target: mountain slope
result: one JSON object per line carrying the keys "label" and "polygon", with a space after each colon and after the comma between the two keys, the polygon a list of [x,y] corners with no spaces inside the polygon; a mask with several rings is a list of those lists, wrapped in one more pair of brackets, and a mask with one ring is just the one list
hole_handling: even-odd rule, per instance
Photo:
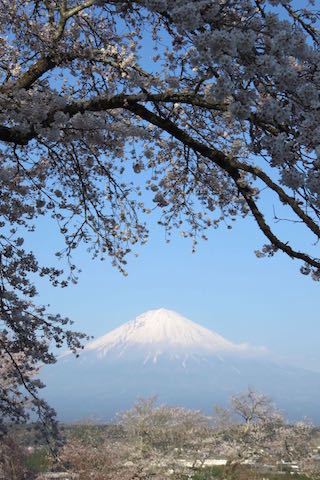
{"label": "mountain slope", "polygon": [[109,418],[121,409],[128,408],[137,397],[158,394],[160,401],[209,411],[214,403],[225,403],[232,394],[245,390],[249,386],[259,389],[269,395],[293,418],[300,418],[306,415],[320,423],[319,406],[320,398],[320,374],[314,373],[277,363],[266,349],[234,344],[220,335],[185,318],[178,313],[163,309],[146,312],[94,341],[88,343],[78,359],[68,352],[61,356],[56,365],[42,369],[42,378],[46,384],[45,397],[57,410],[60,419],[68,421],[95,415],[102,418]]}
{"label": "mountain slope", "polygon": [[162,308],[156,310],[152,310],[140,315],[134,320],[126,323],[112,331],[86,345],[85,352],[94,351],[101,357],[106,356],[108,353],[121,355],[129,349],[144,350],[148,355],[163,353],[182,353],[223,354],[254,355],[267,353],[263,347],[259,348],[250,347],[246,344],[237,345],[227,340],[220,335],[197,324],[177,313],[173,311]]}

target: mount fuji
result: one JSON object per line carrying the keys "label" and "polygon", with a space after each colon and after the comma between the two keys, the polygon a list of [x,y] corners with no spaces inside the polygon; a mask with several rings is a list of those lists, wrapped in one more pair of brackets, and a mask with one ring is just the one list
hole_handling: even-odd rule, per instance
{"label": "mount fuji", "polygon": [[231,395],[245,390],[250,386],[271,396],[278,406],[291,418],[298,419],[307,416],[320,424],[320,415],[318,407],[320,399],[320,374],[286,365],[275,360],[270,352],[263,347],[254,347],[247,344],[236,344],[173,311],[162,309],[148,311],[103,336],[88,343],[77,359],[69,351],[62,354],[56,364],[42,369],[41,378],[47,386],[44,391],[44,398],[56,409],[59,419],[65,421],[77,420],[93,416],[100,419],[110,419],[116,412],[130,407],[139,396],[146,397],[158,394],[159,401],[171,404],[210,411],[214,403],[225,404]]}
{"label": "mount fuji", "polygon": [[265,353],[264,347],[256,349],[245,344],[237,345],[227,340],[218,334],[203,327],[175,312],[162,308],[149,311],[128,322],[85,346],[84,352],[95,351],[100,358],[112,355],[122,356],[130,350],[146,355],[143,363],[150,361],[156,363],[158,358],[166,356],[183,359],[184,366],[190,354],[214,354],[218,355],[221,353],[245,355]]}

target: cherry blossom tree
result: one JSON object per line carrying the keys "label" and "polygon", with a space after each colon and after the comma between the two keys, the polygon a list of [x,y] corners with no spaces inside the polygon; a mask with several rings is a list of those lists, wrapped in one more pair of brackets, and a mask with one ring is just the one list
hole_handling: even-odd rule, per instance
{"label": "cherry blossom tree", "polygon": [[313,428],[311,424],[303,422],[291,423],[286,420],[276,408],[271,400],[264,394],[248,389],[248,391],[231,397],[229,409],[216,408],[215,420],[216,426],[217,450],[223,454],[227,460],[225,475],[230,480],[238,478],[242,468],[247,464],[254,464],[255,469],[262,463],[276,465],[281,462],[296,463],[305,471],[312,468],[314,464],[311,457],[311,440]]}
{"label": "cherry blossom tree", "polygon": [[163,478],[184,479],[190,472],[193,463],[200,466],[202,457],[208,454],[208,439],[212,432],[208,417],[198,411],[164,405],[156,405],[156,397],[145,399],[140,399],[127,411],[120,414],[115,424],[109,426],[97,425],[90,425],[72,426],[67,433],[67,441],[59,453],[59,465],[67,465],[70,470],[79,475],[80,480],[90,478],[99,480],[132,479],[149,479],[162,480]]}
{"label": "cherry blossom tree", "polygon": [[112,480],[120,477],[126,479],[156,479],[171,478],[176,480],[190,478],[203,472],[206,479],[204,468],[219,458],[228,462],[223,472],[223,478],[230,480],[255,478],[264,463],[279,469],[279,464],[289,466],[290,463],[297,463],[304,474],[311,480],[319,478],[319,467],[312,457],[312,425],[302,422],[294,424],[287,422],[266,396],[249,389],[248,391],[232,397],[228,409],[216,408],[214,416],[207,416],[199,411],[164,405],[157,405],[155,397],[139,400],[127,411],[119,415],[117,422],[109,426],[86,424],[70,427],[66,433],[67,441],[59,453],[59,465],[63,466],[78,475],[81,480],[87,478]]}
{"label": "cherry blossom tree", "polygon": [[[11,394],[7,381],[0,385],[1,408],[5,417],[24,417],[10,403],[17,386],[27,390],[32,406],[44,417],[48,411],[38,398],[38,384],[31,372],[40,363],[55,362],[48,345],[53,342],[60,348],[65,341],[73,351],[80,346],[81,334],[72,331],[69,319],[49,313],[46,308],[35,303],[34,274],[46,277],[56,286],[76,281],[76,269],[71,253],[81,243],[86,243],[94,256],[110,256],[113,264],[125,273],[127,255],[148,240],[148,215],[154,212],[169,235],[175,229],[193,241],[193,249],[209,228],[217,228],[221,222],[229,227],[238,216],[251,216],[268,242],[256,252],[258,256],[270,256],[279,251],[300,262],[301,273],[320,279],[320,262],[315,245],[320,237],[320,120],[319,95],[320,79],[318,10],[311,0],[300,10],[293,0],[133,0],[1,0],[0,125],[1,186],[0,261],[1,360],[9,369],[12,386]],[[38,217],[52,218],[65,241],[65,248],[56,255],[67,260],[68,270],[40,264],[36,254],[26,246],[26,239],[37,230]],[[296,235],[282,237],[272,220],[289,219],[293,227],[306,230],[304,245],[295,245]],[[25,357],[23,368],[15,359]]]}
{"label": "cherry blossom tree", "polygon": [[123,428],[125,443],[127,443],[127,458],[129,462],[136,470],[136,478],[163,478],[171,472],[174,478],[185,478],[186,473],[190,473],[190,468],[199,468],[207,457],[213,452],[212,442],[208,440],[212,432],[209,418],[198,410],[188,410],[181,407],[171,407],[167,405],[156,405],[156,396],[146,399],[140,399],[127,411],[122,414],[119,419],[119,425]]}

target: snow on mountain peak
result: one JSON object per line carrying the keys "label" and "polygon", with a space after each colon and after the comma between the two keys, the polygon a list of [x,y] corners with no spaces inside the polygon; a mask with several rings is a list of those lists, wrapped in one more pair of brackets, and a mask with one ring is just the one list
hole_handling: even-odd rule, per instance
{"label": "snow on mountain peak", "polygon": [[95,350],[102,356],[113,350],[122,351],[132,348],[143,348],[150,352],[169,351],[177,351],[211,353],[248,353],[261,352],[260,348],[256,349],[245,344],[237,345],[227,340],[218,334],[184,317],[176,312],[162,308],[148,311],[140,315],[135,319],[124,324],[103,336],[87,344],[84,350]]}

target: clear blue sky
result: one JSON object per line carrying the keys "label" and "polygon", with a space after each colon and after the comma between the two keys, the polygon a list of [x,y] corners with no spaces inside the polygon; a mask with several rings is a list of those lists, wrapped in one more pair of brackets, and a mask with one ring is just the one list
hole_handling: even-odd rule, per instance
{"label": "clear blue sky", "polygon": [[[251,219],[238,219],[231,231],[223,227],[210,233],[208,242],[201,242],[196,253],[192,255],[190,242],[176,234],[171,244],[166,244],[163,230],[155,225],[151,233],[150,241],[141,250],[138,258],[130,257],[128,264],[128,276],[124,277],[106,261],[92,260],[84,248],[76,253],[75,260],[82,270],[78,285],[73,285],[65,289],[53,288],[45,281],[38,282],[41,303],[51,303],[51,310],[71,317],[75,322],[75,327],[95,336],[99,336],[149,309],[163,307],[172,309],[236,342],[247,342],[253,345],[262,345],[295,363],[320,371],[320,317],[319,312],[320,284],[300,274],[298,264],[281,254],[269,259],[257,259],[253,251],[265,242]],[[58,237],[44,220],[42,227],[34,237],[39,239],[34,245],[44,263],[53,260],[53,253],[58,247]],[[282,223],[281,229],[284,233],[288,224]],[[300,237],[300,243],[304,243],[304,238]]]}

